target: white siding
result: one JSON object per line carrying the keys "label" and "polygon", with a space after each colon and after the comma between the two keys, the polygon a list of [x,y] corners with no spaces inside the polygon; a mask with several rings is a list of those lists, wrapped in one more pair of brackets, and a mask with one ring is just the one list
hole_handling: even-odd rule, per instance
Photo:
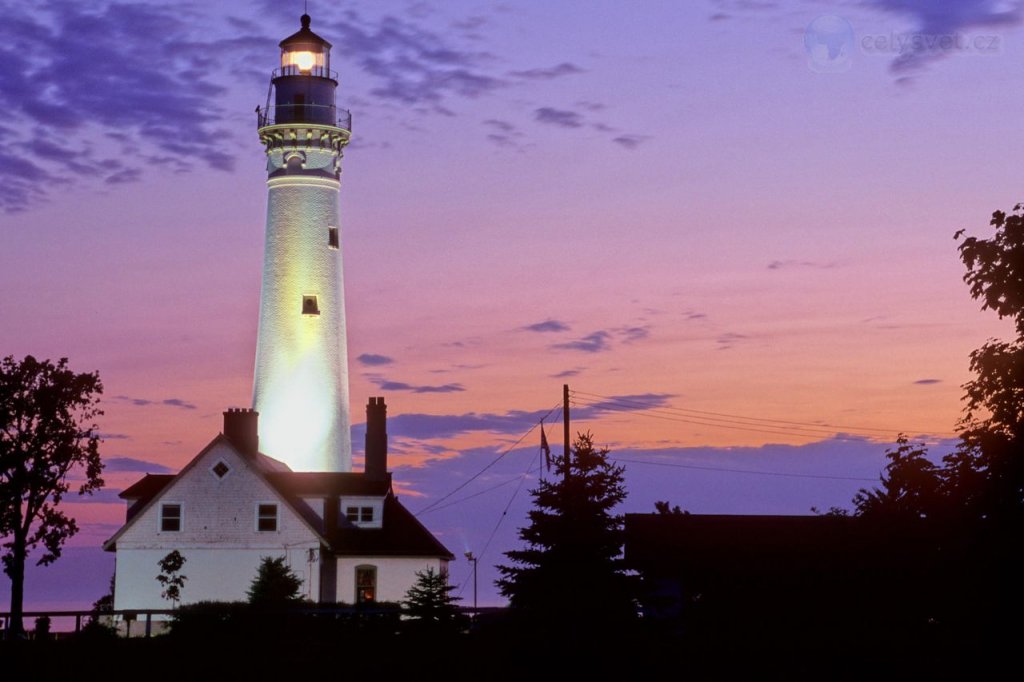
{"label": "white siding", "polygon": [[[159,499],[137,518],[117,541],[115,608],[169,608],[169,603],[160,598],[157,561],[173,550],[178,549],[187,559],[181,573],[189,578],[182,590],[183,604],[208,599],[244,599],[261,557],[286,555],[294,571],[306,581],[304,591],[315,599],[319,596],[319,539],[310,529],[242,459],[234,450],[220,442],[162,492]],[[182,506],[182,530],[178,532],[159,532],[160,502],[180,502]],[[256,505],[260,502],[277,502],[280,518],[277,532],[256,531]],[[232,469],[228,475],[219,478],[209,470],[220,459]],[[314,550],[315,567],[309,565],[309,550]]]}
{"label": "white siding", "polygon": [[[206,600],[226,601],[247,600],[246,594],[262,558],[285,556],[290,567],[303,581],[303,594],[316,601],[319,595],[319,551],[314,551],[317,561],[309,562],[308,548],[269,549],[236,549],[228,551],[216,548],[188,548],[179,550],[187,560],[180,573],[188,578],[181,592],[183,604]],[[161,587],[156,578],[160,571],[157,563],[171,550],[161,549],[118,549],[115,584],[115,609],[167,609],[173,606],[160,596]]]}
{"label": "white siding", "polygon": [[431,557],[338,557],[337,578],[338,601],[355,604],[355,567],[365,565],[375,566],[377,570],[377,601],[402,601],[408,590],[416,581],[416,572],[432,568],[439,573],[446,562],[439,558]]}

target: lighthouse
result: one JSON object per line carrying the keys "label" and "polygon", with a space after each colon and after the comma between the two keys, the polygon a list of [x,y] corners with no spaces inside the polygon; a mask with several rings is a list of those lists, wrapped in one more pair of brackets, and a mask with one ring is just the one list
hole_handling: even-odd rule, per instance
{"label": "lighthouse", "polygon": [[338,203],[342,156],[351,134],[350,112],[336,108],[337,75],[330,67],[330,44],[310,29],[310,16],[303,14],[299,31],[282,41],[280,65],[273,73],[266,107],[257,109],[259,137],[266,150],[268,194],[264,257],[252,403],[259,414],[259,450],[288,464],[294,471],[351,471],[351,451],[347,351],[343,280],[341,228]]}

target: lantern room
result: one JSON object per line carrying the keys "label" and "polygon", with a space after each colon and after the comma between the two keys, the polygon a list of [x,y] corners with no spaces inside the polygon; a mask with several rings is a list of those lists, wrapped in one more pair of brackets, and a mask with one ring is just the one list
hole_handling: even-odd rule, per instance
{"label": "lantern room", "polygon": [[296,75],[317,76],[330,78],[330,52],[331,44],[310,30],[311,19],[307,13],[301,16],[301,30],[281,42],[281,75]]}
{"label": "lantern room", "polygon": [[[310,30],[310,16],[305,14],[301,18],[301,29],[281,42],[281,67],[275,70],[272,80],[273,92],[273,110],[269,104],[259,117],[259,126],[282,124],[313,124],[349,128],[347,112],[340,112],[335,108],[336,74],[330,70],[330,43]],[[344,123],[339,120],[339,114],[345,119]]]}

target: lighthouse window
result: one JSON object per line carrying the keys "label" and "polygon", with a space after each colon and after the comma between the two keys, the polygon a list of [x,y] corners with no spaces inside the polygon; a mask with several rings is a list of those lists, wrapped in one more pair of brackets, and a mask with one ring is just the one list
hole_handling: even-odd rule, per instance
{"label": "lighthouse window", "polygon": [[337,227],[329,227],[328,238],[328,244],[329,248],[334,249],[339,249],[339,231]]}
{"label": "lighthouse window", "polygon": [[317,296],[313,295],[304,295],[302,298],[302,315],[319,315],[320,313],[317,300]]}

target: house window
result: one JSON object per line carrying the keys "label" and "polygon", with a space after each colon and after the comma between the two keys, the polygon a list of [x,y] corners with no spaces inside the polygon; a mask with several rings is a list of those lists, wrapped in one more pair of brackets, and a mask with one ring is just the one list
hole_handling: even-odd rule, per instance
{"label": "house window", "polygon": [[356,567],[355,571],[356,581],[356,603],[366,603],[376,601],[377,583],[377,570],[375,566],[369,565],[361,565]]}
{"label": "house window", "polygon": [[178,503],[169,504],[162,504],[160,510],[160,530],[163,532],[177,532],[181,531],[182,525],[182,505]]}
{"label": "house window", "polygon": [[329,248],[335,250],[339,249],[339,229],[336,227],[328,227],[328,244]]}
{"label": "house window", "polygon": [[373,521],[373,506],[364,506],[360,507],[354,506],[346,507],[346,516],[347,520],[353,523],[368,523]]}
{"label": "house window", "polygon": [[224,461],[219,461],[212,467],[212,471],[218,479],[221,479],[229,473],[230,468]]}
{"label": "house window", "polygon": [[303,295],[302,300],[302,315],[319,315],[320,313],[318,306],[317,297],[316,295]]}
{"label": "house window", "polygon": [[278,530],[278,508],[277,504],[257,504],[257,530],[263,532],[270,532]]}

